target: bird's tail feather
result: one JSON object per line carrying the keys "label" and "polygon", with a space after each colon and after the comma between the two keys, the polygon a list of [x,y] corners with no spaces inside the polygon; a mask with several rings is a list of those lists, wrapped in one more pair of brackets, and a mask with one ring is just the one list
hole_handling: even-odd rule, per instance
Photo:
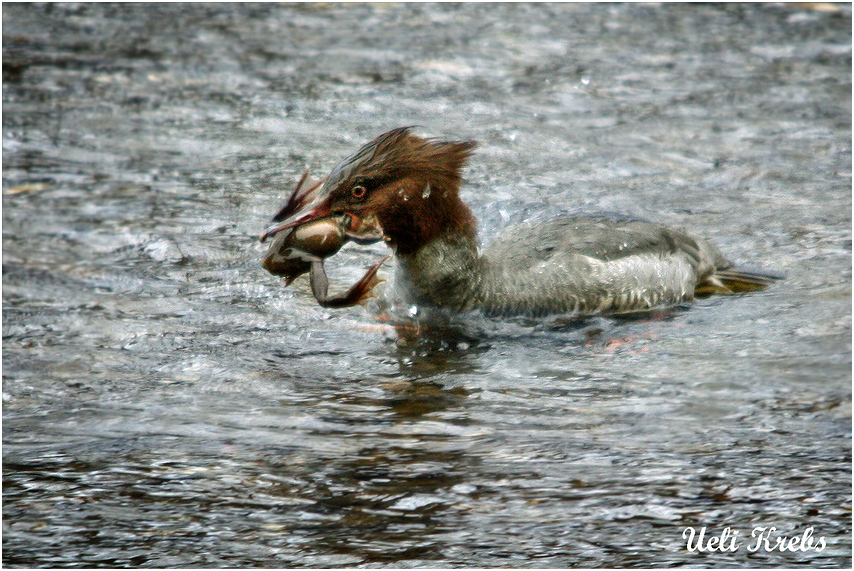
{"label": "bird's tail feather", "polygon": [[785,279],[783,275],[778,273],[764,270],[744,269],[732,267],[724,269],[716,270],[712,275],[698,285],[694,294],[699,297],[715,294],[734,294],[761,290],[766,288],[775,281]]}

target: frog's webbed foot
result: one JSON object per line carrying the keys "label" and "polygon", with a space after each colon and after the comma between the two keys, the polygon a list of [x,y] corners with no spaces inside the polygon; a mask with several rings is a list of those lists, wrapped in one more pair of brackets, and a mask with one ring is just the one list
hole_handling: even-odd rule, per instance
{"label": "frog's webbed foot", "polygon": [[358,304],[362,304],[375,295],[372,290],[377,285],[384,281],[376,276],[378,268],[391,256],[387,256],[373,265],[358,282],[351,287],[348,291],[334,295],[328,295],[328,281],[322,259],[311,263],[310,278],[312,290],[315,298],[322,307],[337,308],[350,307]]}

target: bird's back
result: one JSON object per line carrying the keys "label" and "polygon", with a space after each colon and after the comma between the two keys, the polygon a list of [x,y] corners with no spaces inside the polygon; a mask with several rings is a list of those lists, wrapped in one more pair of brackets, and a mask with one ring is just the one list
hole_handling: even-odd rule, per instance
{"label": "bird's back", "polygon": [[685,233],[641,220],[611,215],[567,216],[536,224],[527,223],[509,228],[494,240],[484,253],[487,269],[482,288],[482,303],[489,313],[517,313],[538,314],[558,312],[596,313],[621,313],[645,310],[692,300],[699,285],[715,280],[716,271],[732,267],[721,253],[707,241],[693,238]]}

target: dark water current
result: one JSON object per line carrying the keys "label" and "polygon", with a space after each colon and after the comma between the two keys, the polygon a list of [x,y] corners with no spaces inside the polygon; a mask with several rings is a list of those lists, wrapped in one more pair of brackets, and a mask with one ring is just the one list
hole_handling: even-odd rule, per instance
{"label": "dark water current", "polygon": [[[8,567],[499,567],[800,567],[851,567],[851,5],[357,5],[3,4],[3,563]],[[325,310],[316,305],[304,277],[288,289],[261,269],[258,235],[306,166],[322,175],[362,143],[392,127],[414,124],[421,134],[480,141],[462,194],[480,220],[484,243],[510,222],[568,211],[617,211],[688,229],[715,241],[734,261],[784,272],[787,280],[760,294],[702,300],[659,317],[565,323],[464,318],[448,331],[426,327],[419,337],[400,337],[370,309]],[[353,282],[387,251],[349,245],[327,265],[336,288]],[[690,552],[682,532],[691,527],[719,537],[725,528],[739,532],[733,551]],[[753,529],[776,527],[773,538],[813,535],[805,550],[751,549]]]}

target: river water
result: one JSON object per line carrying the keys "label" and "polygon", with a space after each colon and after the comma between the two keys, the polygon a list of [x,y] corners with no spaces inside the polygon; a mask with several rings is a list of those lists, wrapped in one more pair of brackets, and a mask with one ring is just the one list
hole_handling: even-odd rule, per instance
{"label": "river water", "polygon": [[[317,4],[3,4],[3,563],[9,567],[851,567],[851,5]],[[478,217],[483,243],[512,222],[576,211],[617,211],[680,227],[713,240],[734,261],[785,273],[787,279],[758,294],[704,299],[670,312],[635,320],[522,321],[465,316],[452,326],[404,336],[378,317],[376,307],[327,310],[316,305],[305,277],[286,288],[261,268],[258,235],[306,167],[320,177],[365,141],[400,125],[417,125],[420,135],[479,140],[462,195]],[[351,284],[387,251],[350,244],[327,264],[333,290]],[[725,550],[688,550],[688,527],[709,537],[738,532]],[[770,543],[754,549],[753,530],[774,527]],[[792,551],[779,549],[776,537],[804,538]]]}

